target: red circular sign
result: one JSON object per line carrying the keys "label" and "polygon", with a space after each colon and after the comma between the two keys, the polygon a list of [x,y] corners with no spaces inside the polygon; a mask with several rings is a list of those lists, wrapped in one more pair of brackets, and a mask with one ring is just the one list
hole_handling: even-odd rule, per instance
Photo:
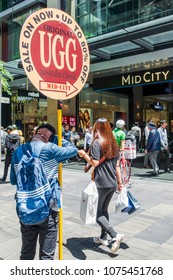
{"label": "red circular sign", "polygon": [[83,33],[77,23],[67,14],[60,10],[49,8],[40,10],[30,15],[22,27],[20,39],[20,53],[22,62],[27,75],[36,88],[48,97],[55,99],[68,99],[74,97],[83,87],[87,79],[89,71],[89,52],[86,40]]}

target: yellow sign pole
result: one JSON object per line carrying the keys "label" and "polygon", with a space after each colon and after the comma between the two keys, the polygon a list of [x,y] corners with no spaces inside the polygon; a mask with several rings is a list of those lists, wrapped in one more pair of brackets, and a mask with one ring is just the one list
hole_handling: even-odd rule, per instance
{"label": "yellow sign pole", "polygon": [[[62,260],[62,254],[63,234],[63,230],[62,232],[63,227],[62,222],[63,222],[62,215],[62,204],[61,207],[59,210],[59,260]],[[62,147],[62,109],[60,109],[58,108],[57,116],[58,120],[58,130],[57,128],[58,134],[58,146]],[[62,163],[60,163],[59,167],[58,178],[61,187],[62,189]]]}

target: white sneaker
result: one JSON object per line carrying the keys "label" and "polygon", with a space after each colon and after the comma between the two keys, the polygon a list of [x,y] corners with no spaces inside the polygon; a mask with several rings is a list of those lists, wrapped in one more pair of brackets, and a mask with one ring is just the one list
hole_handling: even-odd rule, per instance
{"label": "white sneaker", "polygon": [[119,232],[116,237],[112,239],[111,243],[112,243],[111,247],[111,251],[114,253],[119,249],[120,245],[120,244],[123,240],[124,239],[124,235],[123,234],[119,234]]}
{"label": "white sneaker", "polygon": [[108,239],[104,240],[99,237],[94,237],[93,239],[94,243],[98,244],[102,244],[104,246],[108,246],[109,245],[109,241],[107,240]]}

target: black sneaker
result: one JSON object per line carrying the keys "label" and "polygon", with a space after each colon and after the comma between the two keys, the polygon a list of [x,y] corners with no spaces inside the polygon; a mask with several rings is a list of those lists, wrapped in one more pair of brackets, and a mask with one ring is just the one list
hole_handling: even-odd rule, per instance
{"label": "black sneaker", "polygon": [[1,177],[0,180],[0,184],[4,184],[5,182]]}
{"label": "black sneaker", "polygon": [[171,172],[169,168],[164,171],[167,173],[171,173]]}
{"label": "black sneaker", "polygon": [[158,176],[159,172],[158,171],[156,172],[152,172],[152,176]]}

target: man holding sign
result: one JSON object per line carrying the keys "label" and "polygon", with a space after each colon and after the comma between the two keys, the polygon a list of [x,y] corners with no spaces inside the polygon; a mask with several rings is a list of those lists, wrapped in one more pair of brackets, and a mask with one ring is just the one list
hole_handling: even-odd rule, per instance
{"label": "man holding sign", "polygon": [[[62,100],[69,99],[77,95],[82,89],[87,81],[90,63],[88,46],[84,35],[80,27],[71,16],[60,10],[52,8],[45,8],[35,12],[28,17],[23,25],[20,36],[20,54],[23,67],[29,79],[36,88],[47,97],[57,100]],[[62,209],[60,209],[59,214],[59,259],[62,259]],[[62,114],[58,108],[58,145],[61,146],[63,144],[61,140],[62,130],[61,125]],[[60,165],[58,173],[59,177],[60,186],[62,186],[62,165]],[[61,160],[60,156],[60,162],[68,159],[68,158],[76,156],[77,151],[76,146],[73,154]]]}
{"label": "man holding sign", "polygon": [[[30,260],[34,259],[36,252],[36,247],[38,236],[39,238],[39,243],[40,247],[39,252],[39,260],[53,260],[57,243],[58,221],[58,211],[61,206],[60,201],[61,191],[57,177],[57,172],[59,163],[69,159],[77,155],[77,148],[70,142],[63,140],[62,147],[60,147],[53,143],[55,136],[55,129],[49,124],[42,124],[37,128],[36,133],[33,137],[30,143],[27,143],[20,146],[13,155],[12,159],[10,179],[12,185],[17,185],[16,200],[16,206],[21,226],[22,242],[22,246],[20,258],[22,260]],[[46,184],[43,184],[36,188],[39,184],[36,180],[37,174],[33,171],[34,179],[32,175],[32,164],[28,165],[31,172],[26,171],[21,173],[19,177],[20,170],[19,166],[22,160],[23,155],[27,154],[28,144],[29,144],[30,154],[38,157],[43,168],[41,172],[46,174],[39,174],[41,179],[43,175],[46,177]],[[44,191],[47,198],[48,196],[49,186],[50,188],[50,198],[48,202],[48,207],[50,207],[47,215],[45,215],[45,208],[42,207],[38,213],[39,205],[43,206],[44,196],[43,198]],[[24,165],[22,170],[26,170]]]}

